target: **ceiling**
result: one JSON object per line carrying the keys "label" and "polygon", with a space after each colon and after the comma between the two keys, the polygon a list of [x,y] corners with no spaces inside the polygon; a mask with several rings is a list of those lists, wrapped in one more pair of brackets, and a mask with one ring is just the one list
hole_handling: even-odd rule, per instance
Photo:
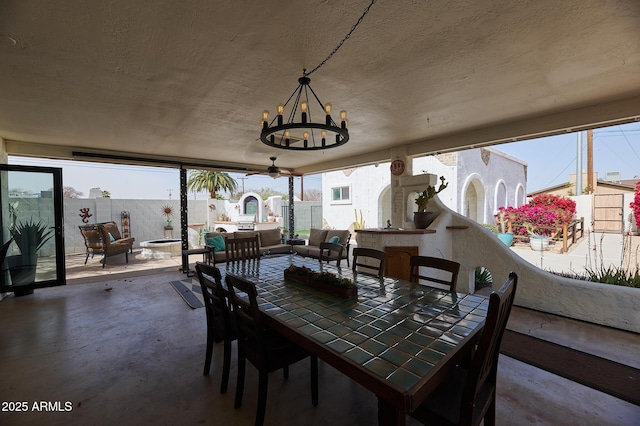
{"label": "ceiling", "polygon": [[270,148],[259,141],[261,111],[267,109],[272,112],[293,93],[303,69],[312,69],[326,58],[358,20],[370,0],[200,0],[166,1],[113,0],[106,2],[75,0],[44,2],[40,0],[3,0],[0,6],[0,135],[9,154],[74,159],[73,152],[108,154],[117,157],[149,158],[162,161],[207,164],[253,169],[267,169],[270,156],[278,156],[277,164],[300,174],[389,160],[400,152],[417,155],[499,143],[589,127],[633,121],[640,117],[640,2],[636,0],[463,0],[457,1],[379,0],[338,52],[311,76],[311,84],[322,101],[348,111],[350,142],[331,150],[296,152]]}

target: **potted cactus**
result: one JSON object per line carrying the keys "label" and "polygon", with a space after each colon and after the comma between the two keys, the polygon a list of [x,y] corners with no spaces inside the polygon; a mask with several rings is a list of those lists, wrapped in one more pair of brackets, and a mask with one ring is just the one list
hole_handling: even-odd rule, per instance
{"label": "potted cactus", "polygon": [[440,179],[441,183],[438,189],[430,185],[415,199],[415,202],[418,207],[418,211],[414,213],[414,226],[418,229],[425,229],[433,222],[439,213],[427,211],[429,201],[445,189],[449,185],[445,181],[445,177],[441,175]]}
{"label": "potted cactus", "polygon": [[504,207],[500,207],[498,212],[495,216],[499,230],[497,237],[508,247],[512,246],[514,236],[512,230],[511,221],[507,217],[506,212]]}

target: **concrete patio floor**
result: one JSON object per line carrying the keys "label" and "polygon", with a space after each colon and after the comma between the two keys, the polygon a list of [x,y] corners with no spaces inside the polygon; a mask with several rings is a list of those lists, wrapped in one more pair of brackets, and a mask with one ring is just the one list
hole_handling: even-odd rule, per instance
{"label": "concrete patio floor", "polygon": [[[2,301],[0,307],[0,357],[3,373],[0,385],[0,401],[26,401],[30,405],[27,413],[0,411],[0,424],[20,425],[207,424],[253,424],[257,392],[256,370],[248,366],[243,406],[238,411],[233,408],[236,364],[233,360],[229,390],[224,396],[219,393],[222,345],[215,345],[211,376],[202,376],[206,331],[204,309],[190,309],[168,282],[186,277],[179,271],[180,257],[155,262],[156,269],[143,268],[143,262],[133,261],[128,265],[114,257],[103,270],[96,257],[85,266],[83,254],[67,262],[68,286],[36,290],[33,295],[19,298],[11,296]],[[503,425],[636,425],[640,423],[640,407],[501,355],[498,374],[497,423]],[[308,362],[293,365],[289,380],[274,372],[270,378],[266,425],[376,425],[377,400],[370,392],[324,363],[320,363],[320,405],[313,407],[310,400]],[[640,337],[636,334],[515,307],[507,327],[639,368]],[[32,411],[32,403],[41,401],[60,402],[58,413]],[[200,257],[191,256],[191,265]],[[65,412],[67,400],[71,409]]]}

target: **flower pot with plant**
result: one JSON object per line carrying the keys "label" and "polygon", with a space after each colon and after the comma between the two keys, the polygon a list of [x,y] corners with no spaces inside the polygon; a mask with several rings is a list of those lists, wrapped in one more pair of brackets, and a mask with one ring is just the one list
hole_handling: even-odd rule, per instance
{"label": "flower pot with plant", "polygon": [[510,219],[508,218],[504,207],[500,207],[498,214],[495,215],[496,220],[499,227],[499,231],[497,235],[498,239],[504,243],[508,247],[512,246],[514,236],[513,235],[511,223]]}
{"label": "flower pot with plant", "polygon": [[[10,228],[10,234],[20,251],[20,255],[9,256],[6,258],[12,281],[12,286],[23,286],[31,284],[35,282],[35,278],[37,265],[37,253],[53,236],[53,230],[41,221],[36,222],[32,219],[24,222],[20,222]],[[24,290],[13,290],[16,296],[34,293],[32,289]]]}
{"label": "flower pot with plant", "polygon": [[445,181],[445,177],[441,175],[440,179],[441,183],[437,189],[433,186],[429,185],[415,200],[418,210],[417,212],[414,212],[414,226],[418,229],[425,229],[434,221],[438,214],[437,212],[433,212],[427,211],[429,201],[445,189],[449,185]]}

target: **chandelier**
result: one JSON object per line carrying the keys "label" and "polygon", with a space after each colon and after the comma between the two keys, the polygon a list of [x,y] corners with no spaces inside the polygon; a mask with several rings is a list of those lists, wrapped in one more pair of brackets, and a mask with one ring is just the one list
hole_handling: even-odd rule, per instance
{"label": "chandelier", "polygon": [[[303,69],[303,75],[298,80],[298,86],[285,103],[277,105],[277,115],[269,122],[269,111],[265,110],[262,114],[262,129],[260,138],[263,143],[269,146],[281,149],[296,150],[319,150],[337,147],[343,145],[349,140],[348,123],[345,110],[340,110],[340,124],[335,123],[331,115],[332,107],[330,103],[323,104],[310,85],[310,75],[321,67],[331,58],[350,36],[363,19],[376,0],[372,0],[358,20],[348,33],[330,54],[321,63],[308,73]],[[289,106],[286,121],[284,116],[286,107]],[[312,121],[323,116],[324,120]]]}
{"label": "chandelier", "polygon": [[[345,144],[350,139],[347,127],[346,110],[340,111],[340,125],[338,126],[331,116],[331,103],[323,104],[310,86],[310,78],[304,69],[303,76],[298,79],[299,84],[285,104],[278,105],[276,117],[268,123],[269,112],[265,110],[262,117],[262,124],[261,141],[267,145],[278,148],[294,150],[315,150],[331,148]],[[313,122],[312,109],[325,117],[324,122]],[[286,123],[283,116],[286,106],[293,101]],[[319,106],[311,107],[315,100]],[[310,93],[312,97],[312,102],[308,101]]]}

